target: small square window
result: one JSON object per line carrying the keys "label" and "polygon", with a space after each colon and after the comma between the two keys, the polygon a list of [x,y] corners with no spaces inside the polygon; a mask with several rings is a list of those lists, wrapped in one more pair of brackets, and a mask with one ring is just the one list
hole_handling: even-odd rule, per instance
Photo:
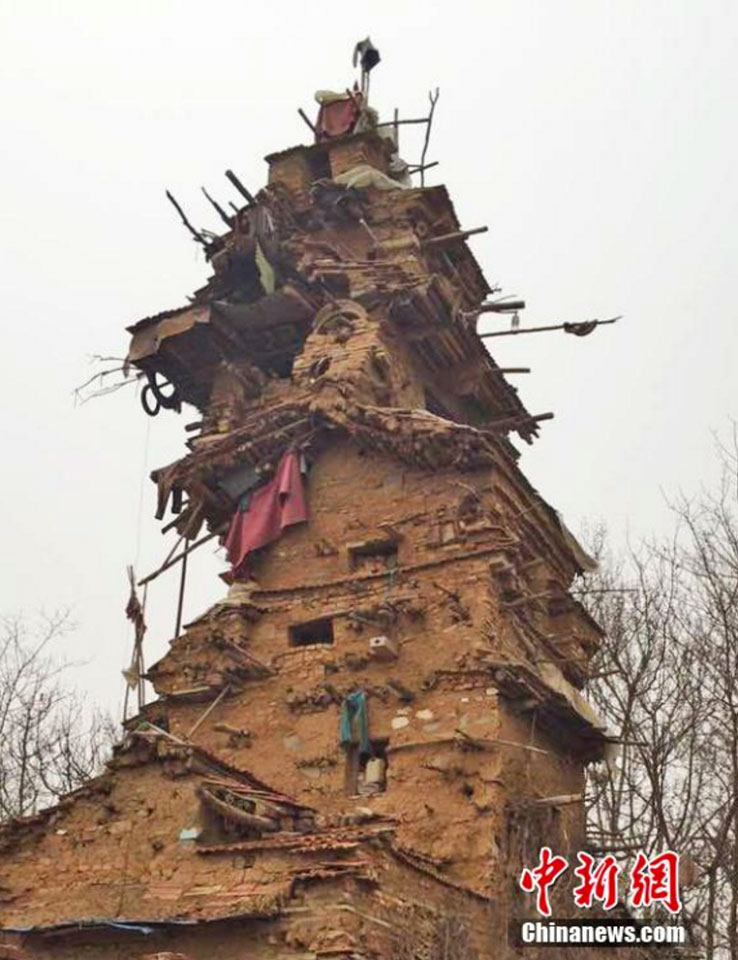
{"label": "small square window", "polygon": [[331,618],[321,618],[289,627],[289,642],[291,646],[302,646],[318,644],[334,644],[333,622]]}
{"label": "small square window", "polygon": [[391,539],[381,539],[353,545],[349,547],[349,561],[351,570],[361,570],[372,573],[379,573],[385,570],[391,570],[396,568],[398,564],[398,545],[396,541]]}

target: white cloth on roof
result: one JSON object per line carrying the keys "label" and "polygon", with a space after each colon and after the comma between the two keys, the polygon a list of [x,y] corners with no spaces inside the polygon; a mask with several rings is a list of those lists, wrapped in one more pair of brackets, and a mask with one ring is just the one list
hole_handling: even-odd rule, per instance
{"label": "white cloth on roof", "polygon": [[393,179],[369,164],[360,164],[332,178],[336,182],[351,187],[361,188],[374,187],[380,190],[386,190],[403,189],[403,184]]}

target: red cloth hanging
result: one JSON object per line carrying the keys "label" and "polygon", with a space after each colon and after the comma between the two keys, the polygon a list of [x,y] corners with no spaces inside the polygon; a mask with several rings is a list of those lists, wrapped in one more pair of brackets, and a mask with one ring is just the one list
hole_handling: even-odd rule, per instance
{"label": "red cloth hanging", "polygon": [[237,510],[232,519],[224,544],[234,573],[239,569],[250,552],[278,539],[285,528],[307,520],[307,507],[300,466],[299,455],[289,450],[281,459],[274,477],[269,483],[253,492],[248,511]]}

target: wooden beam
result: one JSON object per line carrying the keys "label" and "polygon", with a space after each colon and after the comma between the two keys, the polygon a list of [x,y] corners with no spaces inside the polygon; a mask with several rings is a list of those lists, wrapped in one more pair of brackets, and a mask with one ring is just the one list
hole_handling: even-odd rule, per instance
{"label": "wooden beam", "polygon": [[423,118],[403,119],[394,119],[390,121],[381,122],[376,125],[377,127],[394,126],[410,124],[419,124],[428,123],[430,119],[428,116]]}
{"label": "wooden beam", "polygon": [[541,798],[536,798],[530,801],[531,805],[538,806],[560,806],[582,802],[584,799],[584,795],[580,793],[576,794],[560,795]]}
{"label": "wooden beam", "polygon": [[298,111],[297,111],[301,118],[311,130],[317,139],[318,134],[315,126],[302,109],[303,108],[298,108]]}
{"label": "wooden beam", "polygon": [[212,198],[205,188],[206,187],[201,187],[202,192],[211,205],[216,211],[222,220],[229,228],[233,228],[233,218],[229,216],[213,197]]}
{"label": "wooden beam", "polygon": [[495,313],[517,312],[526,308],[526,302],[523,300],[510,300],[506,301],[500,301],[492,303],[482,304],[477,310],[469,312],[467,315],[472,316],[490,312]]}
{"label": "wooden beam", "polygon": [[162,573],[173,566],[200,546],[220,535],[223,531],[219,529],[201,538],[188,547],[180,554],[166,561],[155,571],[138,582],[139,587],[145,585],[158,577]]}
{"label": "wooden beam", "polygon": [[179,215],[184,225],[196,241],[206,247],[208,246],[207,241],[201,233],[195,229],[189,221],[182,208],[169,190],[165,190],[168,199],[175,208]]}
{"label": "wooden beam", "polygon": [[178,638],[181,630],[184,596],[185,592],[188,556],[188,552],[186,548],[182,556],[182,564],[181,569],[180,582],[174,639]]}
{"label": "wooden beam", "polygon": [[423,248],[441,246],[459,241],[464,240],[471,236],[487,232],[488,226],[460,231],[430,238],[422,242]]}
{"label": "wooden beam", "polygon": [[226,683],[218,695],[202,714],[189,731],[186,738],[190,741],[194,734],[204,721],[212,712],[224,698],[230,690],[230,684]]}
{"label": "wooden beam", "polygon": [[439,96],[439,89],[436,88],[435,93],[429,92],[430,109],[428,119],[420,161],[421,187],[425,185],[424,175],[426,156],[429,144],[432,124],[435,109]]}
{"label": "wooden beam", "polygon": [[484,429],[511,430],[520,428],[528,424],[533,424],[554,418],[554,412],[549,412],[534,416],[524,415],[514,416],[497,420],[493,420],[486,423]]}
{"label": "wooden beam", "polygon": [[432,168],[439,165],[440,161],[434,161],[426,164],[410,165],[408,168],[408,173],[413,174],[420,173],[424,171]]}
{"label": "wooden beam", "polygon": [[235,174],[229,169],[225,171],[225,175],[227,178],[237,190],[247,201],[250,205],[254,205],[256,201],[254,197],[241,182]]}

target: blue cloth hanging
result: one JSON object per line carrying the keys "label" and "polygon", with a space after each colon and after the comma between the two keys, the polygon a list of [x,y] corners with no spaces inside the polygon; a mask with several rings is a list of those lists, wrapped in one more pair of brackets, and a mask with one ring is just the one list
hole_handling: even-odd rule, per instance
{"label": "blue cloth hanging", "polygon": [[366,695],[364,691],[357,691],[347,695],[342,703],[340,717],[340,743],[345,749],[354,742],[352,723],[355,720],[361,754],[371,754],[372,750],[369,734],[368,711]]}

